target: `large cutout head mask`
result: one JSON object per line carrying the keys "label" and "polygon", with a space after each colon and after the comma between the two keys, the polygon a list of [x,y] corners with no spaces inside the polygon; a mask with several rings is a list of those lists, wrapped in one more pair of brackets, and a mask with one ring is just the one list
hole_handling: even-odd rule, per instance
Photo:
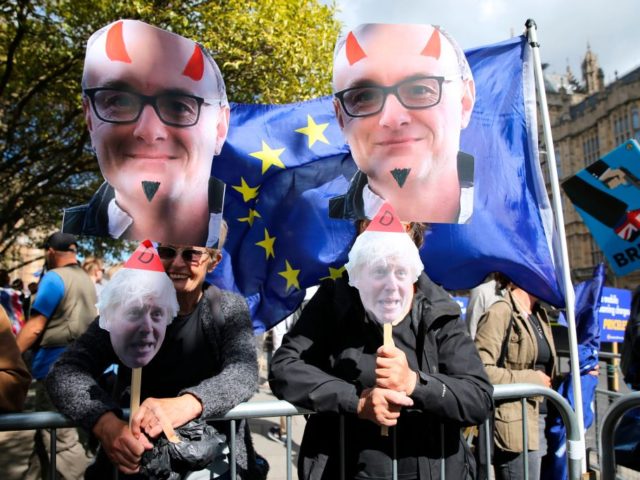
{"label": "large cutout head mask", "polygon": [[224,83],[219,68],[206,50],[194,41],[139,21],[119,20],[95,32],[88,41],[82,79],[84,112],[91,139],[101,171],[107,183],[96,194],[88,209],[69,209],[65,213],[64,230],[69,232],[138,240],[148,238],[159,241],[186,244],[216,246],[207,239],[218,236],[218,232],[207,232],[207,226],[219,228],[219,220],[210,224],[209,216],[222,213],[222,197],[213,193],[221,190],[210,181],[213,156],[219,153],[226,138],[229,119],[229,110]]}
{"label": "large cutout head mask", "polygon": [[178,306],[175,289],[172,282],[166,274],[157,254],[151,243],[147,241],[140,245],[122,269],[118,271],[102,290],[98,306],[100,316],[99,323],[101,327],[109,332],[112,345],[116,354],[123,364],[131,368],[141,368],[148,364],[159,350],[164,339],[167,325],[171,323],[178,311]]}
{"label": "large cutout head mask", "polygon": [[469,122],[475,99],[475,89],[470,69],[463,52],[454,40],[441,28],[430,25],[365,24],[356,28],[340,38],[335,48],[333,76],[336,115],[360,172],[366,175],[366,183],[360,175],[352,185],[354,196],[363,198],[364,216],[372,218],[385,200],[389,202],[403,221],[458,223],[466,222],[471,215],[473,196],[473,156],[460,152],[460,132]]}
{"label": "large cutout head mask", "polygon": [[366,230],[357,237],[349,254],[349,260],[345,267],[349,275],[349,283],[358,289],[363,306],[369,317],[381,324],[401,321],[410,310],[414,292],[414,285],[423,269],[423,265],[419,256],[418,249],[399,221],[390,204],[384,204]]}

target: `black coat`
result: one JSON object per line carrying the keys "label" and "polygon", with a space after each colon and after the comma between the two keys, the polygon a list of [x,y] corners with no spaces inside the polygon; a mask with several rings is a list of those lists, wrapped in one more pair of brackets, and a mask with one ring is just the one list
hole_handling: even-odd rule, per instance
{"label": "black coat", "polygon": [[[375,352],[382,343],[382,328],[366,319],[358,291],[343,278],[335,282],[327,281],[323,283],[275,354],[272,362],[270,384],[277,397],[318,412],[309,418],[302,443],[299,458],[299,477],[305,479],[339,479],[339,414],[345,414],[346,478],[357,478],[362,469],[358,457],[363,450],[375,451],[376,464],[367,470],[376,472],[371,476],[359,478],[389,478],[391,469],[391,443],[380,435],[380,427],[370,421],[357,418],[357,404],[361,391],[375,385]],[[445,456],[446,478],[463,479],[473,474],[474,466],[460,432],[462,427],[483,422],[492,410],[492,389],[473,343],[467,335],[458,307],[445,292],[424,275],[419,278],[410,317],[406,318],[416,336],[416,352],[420,366],[420,380],[411,396],[415,407],[403,410],[397,428],[398,457],[416,458],[421,479],[441,478],[441,457]]]}

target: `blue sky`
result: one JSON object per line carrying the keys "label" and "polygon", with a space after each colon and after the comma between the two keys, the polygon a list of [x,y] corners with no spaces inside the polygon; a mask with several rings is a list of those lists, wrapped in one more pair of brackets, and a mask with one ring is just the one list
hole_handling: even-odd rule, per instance
{"label": "blue sky", "polygon": [[340,12],[337,16],[348,28],[366,22],[401,23],[430,23],[442,25],[456,38],[463,48],[473,47],[497,42],[522,32],[527,18],[532,18],[537,22],[542,62],[550,63],[549,72],[564,73],[568,61],[576,77],[581,78],[580,65],[589,43],[604,71],[606,84],[613,80],[615,69],[621,75],[640,65],[640,30],[637,0],[616,0],[608,2],[601,0],[453,0],[444,1],[423,0],[336,0]]}

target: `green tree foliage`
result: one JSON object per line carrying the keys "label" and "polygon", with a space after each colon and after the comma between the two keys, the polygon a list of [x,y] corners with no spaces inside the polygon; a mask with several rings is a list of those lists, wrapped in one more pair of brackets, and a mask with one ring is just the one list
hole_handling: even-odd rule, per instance
{"label": "green tree foliage", "polygon": [[[206,1],[131,0],[127,1],[93,0],[9,0],[0,3],[0,175],[0,263],[20,239],[28,238],[34,245],[61,224],[62,208],[88,201],[101,181],[96,159],[90,147],[82,113],[80,81],[86,41],[95,30],[119,18],[139,19],[198,41],[212,51],[223,73],[231,101],[254,103],[282,103],[308,99],[329,93],[333,46],[340,27],[334,17],[335,6],[322,4],[317,0],[228,0]],[[102,240],[95,246],[105,248]]]}

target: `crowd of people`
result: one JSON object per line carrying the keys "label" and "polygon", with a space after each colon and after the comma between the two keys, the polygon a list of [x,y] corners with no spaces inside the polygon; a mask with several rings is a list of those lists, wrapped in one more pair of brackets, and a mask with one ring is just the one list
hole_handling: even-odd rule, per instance
{"label": "crowd of people", "polygon": [[[269,384],[275,396],[316,412],[307,422],[298,457],[298,472],[301,479],[336,479],[343,467],[348,479],[388,479],[395,468],[400,479],[477,478],[476,460],[462,431],[495,416],[495,474],[498,479],[524,478],[522,456],[528,457],[529,479],[539,478],[540,457],[544,450],[544,404],[537,398],[527,399],[528,445],[524,445],[520,402],[493,403],[493,384],[524,382],[551,387],[558,369],[549,320],[536,298],[498,273],[472,301],[468,325],[450,295],[428,277],[419,255],[428,222],[468,223],[473,211],[473,157],[460,150],[460,130],[468,125],[475,100],[475,84],[463,51],[443,29],[428,25],[364,25],[342,36],[335,49],[333,82],[336,115],[359,170],[345,195],[330,200],[331,215],[354,221],[357,231],[343,278],[325,280],[297,316],[270,363]],[[258,386],[258,360],[249,309],[243,296],[211,286],[205,279],[220,263],[228,227],[222,219],[220,184],[211,174],[212,160],[226,140],[230,111],[221,71],[203,45],[138,21],[120,20],[96,32],[88,42],[83,75],[83,109],[92,144],[105,181],[88,204],[66,209],[63,230],[49,236],[44,246],[46,273],[27,291],[2,271],[0,322],[0,412],[20,411],[30,384],[35,391],[35,409],[62,411],[100,444],[94,459],[87,455],[77,429],[57,429],[56,466],[63,479],[111,478],[114,466],[124,478],[148,478],[151,455],[186,427],[225,413],[253,396]],[[235,436],[237,478],[266,479],[269,464],[255,451],[247,419],[234,424],[222,421],[212,423],[223,444]],[[102,259],[88,256],[79,264],[79,240],[72,233],[143,241],[138,252],[108,276]],[[39,478],[49,473],[49,432],[37,431],[26,478]],[[232,478],[227,456],[195,467],[179,467],[194,478]],[[32,351],[29,370],[20,355]],[[131,405],[133,414],[127,422],[123,411]],[[141,270],[154,271],[152,283]],[[282,442],[282,430],[273,433]]]}

